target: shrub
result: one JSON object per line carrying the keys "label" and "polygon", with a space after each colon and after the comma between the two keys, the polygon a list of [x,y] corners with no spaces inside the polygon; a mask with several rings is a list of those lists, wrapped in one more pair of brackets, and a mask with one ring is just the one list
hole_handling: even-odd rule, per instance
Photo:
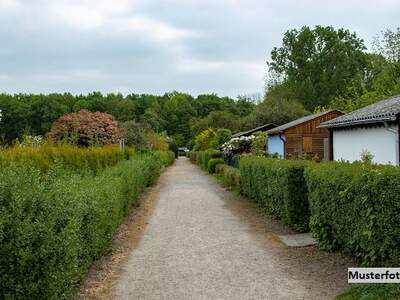
{"label": "shrub", "polygon": [[150,153],[157,158],[156,159],[161,162],[163,166],[168,166],[172,164],[175,160],[175,153],[171,151],[155,151]]}
{"label": "shrub", "polygon": [[11,163],[28,164],[40,169],[42,171],[47,171],[56,163],[66,169],[78,172],[86,171],[88,170],[94,173],[96,173],[107,167],[112,166],[124,159],[128,159],[136,152],[131,148],[126,148],[124,152],[121,151],[118,146],[79,148],[72,146],[65,145],[61,146],[54,146],[46,145],[39,147],[17,147],[5,149],[0,151],[0,166],[5,166]]}
{"label": "shrub", "polygon": [[237,168],[239,168],[240,155],[239,154],[225,153],[223,155],[226,165],[227,163],[230,166]]}
{"label": "shrub", "polygon": [[260,156],[262,156],[266,154],[267,136],[268,135],[264,132],[257,132],[253,134],[255,135],[254,139],[251,142],[251,146],[250,151],[253,155]]}
{"label": "shrub", "polygon": [[282,220],[293,229],[303,232],[308,230],[310,213],[308,202],[307,187],[304,177],[304,169],[310,162],[271,159],[258,157],[243,157],[240,161],[241,192],[258,203],[265,208],[268,213]]}
{"label": "shrub", "polygon": [[99,146],[118,143],[121,137],[120,129],[117,122],[111,114],[99,112],[93,113],[82,109],[80,112],[76,113],[67,114],[61,117],[53,123],[53,125],[48,135],[53,141],[71,143],[76,145],[85,147],[92,146]]}
{"label": "shrub", "polygon": [[319,241],[321,248],[329,250],[342,249],[353,256],[364,265],[373,266],[392,266],[400,264],[400,227],[398,223],[398,217],[400,213],[400,168],[388,166],[374,166],[359,164],[350,164],[330,162],[317,165],[306,169],[306,180],[308,186],[312,218],[310,223],[311,228]]}
{"label": "shrub", "polygon": [[213,158],[221,158],[223,153],[217,150],[209,149],[210,150],[203,151],[199,151],[198,154],[198,158],[197,162],[203,169],[207,170],[209,160]]}
{"label": "shrub", "polygon": [[213,142],[216,137],[216,132],[211,128],[207,128],[209,129],[204,130],[197,135],[195,137],[195,142],[198,147],[198,151],[199,150],[205,151],[207,149],[211,148]]}
{"label": "shrub", "polygon": [[216,167],[216,173],[222,177],[223,182],[229,186],[238,187],[240,187],[240,172],[238,168],[236,168],[223,164],[218,164]]}
{"label": "shrub", "polygon": [[221,158],[213,158],[208,161],[207,168],[208,172],[212,174],[215,173],[216,169],[216,166],[219,164],[224,164],[224,160]]}
{"label": "shrub", "polygon": [[154,153],[140,155],[121,162],[98,175],[72,173],[57,165],[53,166],[46,174],[31,166],[10,164],[2,168],[0,175],[0,299],[71,299],[74,290],[89,267],[93,258],[101,255],[113,237],[121,221],[131,206],[135,204],[141,192],[157,178],[163,165],[170,162],[173,154],[169,153]]}

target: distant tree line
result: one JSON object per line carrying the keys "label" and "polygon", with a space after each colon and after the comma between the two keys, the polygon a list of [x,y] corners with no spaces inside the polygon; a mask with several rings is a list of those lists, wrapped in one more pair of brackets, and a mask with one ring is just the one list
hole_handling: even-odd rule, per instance
{"label": "distant tree line", "polygon": [[[132,140],[137,142],[146,140],[155,133],[168,137],[177,146],[193,146],[197,135],[215,133],[219,140],[218,129],[227,129],[232,133],[269,123],[282,124],[312,112],[334,108],[346,111],[351,111],[393,95],[400,94],[400,29],[387,30],[376,36],[372,51],[367,51],[364,41],[349,30],[318,26],[311,28],[306,26],[299,29],[291,29],[284,34],[281,46],[273,48],[267,62],[268,70],[265,93],[261,101],[255,101],[250,97],[240,97],[234,99],[213,94],[200,95],[196,97],[184,93],[174,92],[161,95],[135,94],[126,95],[118,94],[110,94],[106,95],[96,92],[85,95],[59,94],[37,95],[25,94],[9,95],[0,93],[0,108],[2,115],[0,126],[0,138],[2,144],[9,144],[25,135],[44,135],[48,133],[54,121],[65,114],[86,110],[94,112],[104,112],[112,114]],[[226,131],[221,131],[221,141],[226,139]]]}
{"label": "distant tree line", "polygon": [[235,131],[242,127],[241,118],[248,115],[255,109],[255,104],[249,99],[242,97],[236,100],[226,97],[220,97],[214,94],[200,95],[196,98],[184,93],[173,92],[162,95],[132,94],[125,96],[121,94],[112,94],[104,95],[98,92],[94,92],[87,95],[80,95],[76,96],[69,93],[61,94],[36,95],[32,94],[18,94],[14,95],[0,94],[0,108],[2,112],[2,119],[0,125],[0,134],[3,144],[9,144],[25,135],[44,135],[48,133],[54,121],[66,114],[86,110],[94,112],[106,112],[111,114],[121,123],[121,127],[133,126],[139,130],[150,129],[158,133],[164,133],[175,140],[178,145],[187,145],[195,134],[202,130],[210,127],[225,128]]}

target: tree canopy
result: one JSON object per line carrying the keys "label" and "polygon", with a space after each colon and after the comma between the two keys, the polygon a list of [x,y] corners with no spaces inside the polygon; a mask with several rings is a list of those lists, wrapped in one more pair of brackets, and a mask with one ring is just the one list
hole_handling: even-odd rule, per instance
{"label": "tree canopy", "polygon": [[301,30],[293,29],[286,32],[283,37],[282,46],[273,48],[271,55],[271,59],[268,63],[270,72],[274,73],[285,87],[288,93],[292,94],[293,100],[298,100],[307,109],[312,110],[317,106],[326,106],[334,99],[339,96],[346,94],[347,86],[359,78],[364,76],[368,68],[368,61],[363,40],[357,37],[355,33],[351,33],[349,30],[341,29],[336,30],[332,27],[315,26],[314,30],[305,25]]}

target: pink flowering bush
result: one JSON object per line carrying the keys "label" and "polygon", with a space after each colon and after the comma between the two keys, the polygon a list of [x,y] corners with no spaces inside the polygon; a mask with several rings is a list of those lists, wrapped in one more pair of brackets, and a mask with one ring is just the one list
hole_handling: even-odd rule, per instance
{"label": "pink flowering bush", "polygon": [[53,123],[53,125],[48,135],[54,142],[65,142],[74,144],[82,147],[95,146],[93,145],[99,146],[118,143],[121,136],[121,132],[117,122],[111,114],[99,112],[90,112],[86,110],[81,110],[80,112],[76,113],[67,114],[61,117]]}

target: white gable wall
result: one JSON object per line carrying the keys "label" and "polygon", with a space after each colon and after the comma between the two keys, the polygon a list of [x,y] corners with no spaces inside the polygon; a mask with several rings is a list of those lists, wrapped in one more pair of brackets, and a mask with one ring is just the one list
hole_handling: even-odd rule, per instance
{"label": "white gable wall", "polygon": [[[334,160],[340,160],[342,159],[350,162],[361,159],[361,154],[363,150],[367,150],[373,154],[374,156],[373,162],[381,164],[397,164],[397,154],[398,148],[396,133],[390,131],[384,127],[379,127],[357,128],[353,128],[333,131],[333,156]],[[388,127],[393,131],[397,131],[397,126],[393,125]]]}

